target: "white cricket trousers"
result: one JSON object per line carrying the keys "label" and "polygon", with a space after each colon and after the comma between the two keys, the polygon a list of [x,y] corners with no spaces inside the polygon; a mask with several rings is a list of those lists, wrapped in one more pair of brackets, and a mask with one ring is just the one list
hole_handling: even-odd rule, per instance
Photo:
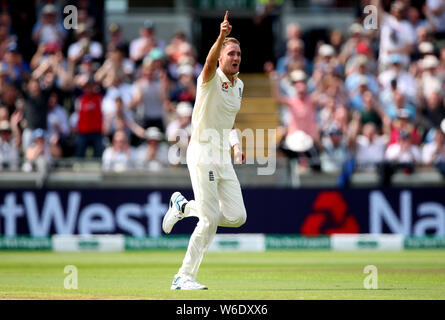
{"label": "white cricket trousers", "polygon": [[200,219],[190,238],[187,251],[181,267],[178,273],[195,280],[204,255],[216,233],[218,226],[229,227],[238,227],[244,224],[246,220],[246,213],[240,185],[230,159],[230,151],[224,151],[229,160],[225,163],[210,162],[207,157],[210,149],[214,152],[221,154],[221,151],[210,148],[208,144],[204,145],[195,141],[191,141],[187,150],[187,164],[190,175],[195,199],[188,202],[185,211],[185,216],[195,216]]}

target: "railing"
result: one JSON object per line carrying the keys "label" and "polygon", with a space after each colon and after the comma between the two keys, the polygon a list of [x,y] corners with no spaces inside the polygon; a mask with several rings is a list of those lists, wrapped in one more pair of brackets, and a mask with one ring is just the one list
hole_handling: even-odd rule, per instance
{"label": "railing", "polygon": [[[36,188],[52,188],[67,187],[71,188],[102,187],[168,188],[174,186],[180,188],[190,188],[191,184],[188,170],[185,165],[174,167],[163,168],[158,171],[150,171],[142,169],[130,169],[120,172],[111,172],[102,170],[100,159],[84,159],[68,158],[54,161],[39,171],[25,172],[21,170],[6,170],[0,171],[0,188],[19,188],[23,187]],[[338,179],[342,171],[325,172],[311,169],[311,165],[321,163],[308,159],[304,165],[295,160],[290,160],[286,158],[277,157],[273,174],[260,174],[259,168],[264,169],[266,165],[253,164],[239,165],[234,165],[239,181],[243,187],[292,187],[296,188],[315,187],[323,187],[334,188],[339,186]],[[398,171],[393,174],[391,185],[399,187],[408,186],[445,186],[445,180],[434,167],[416,166],[414,172],[409,174],[403,171]],[[356,167],[350,177],[350,187],[380,187],[380,176],[378,170],[362,170]]]}

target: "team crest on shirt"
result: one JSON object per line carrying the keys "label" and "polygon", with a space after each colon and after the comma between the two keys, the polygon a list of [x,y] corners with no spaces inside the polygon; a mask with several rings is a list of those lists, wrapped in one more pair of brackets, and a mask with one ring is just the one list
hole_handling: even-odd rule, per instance
{"label": "team crest on shirt", "polygon": [[223,82],[222,85],[222,91],[227,92],[228,92],[228,83],[227,82]]}

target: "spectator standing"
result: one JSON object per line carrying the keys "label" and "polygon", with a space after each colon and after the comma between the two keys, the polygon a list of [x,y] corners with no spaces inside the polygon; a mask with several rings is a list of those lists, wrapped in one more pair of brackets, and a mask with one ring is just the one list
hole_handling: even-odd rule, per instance
{"label": "spectator standing", "polygon": [[158,127],[163,133],[164,129],[164,115],[166,110],[169,110],[168,87],[166,73],[162,70],[160,79],[155,76],[156,70],[152,60],[148,58],[144,60],[141,78],[134,84],[133,99],[129,107],[130,109],[135,111],[137,122],[144,128],[152,127],[153,126]]}
{"label": "spectator standing", "polygon": [[42,8],[41,15],[42,13],[41,19],[35,25],[32,32],[32,37],[35,43],[39,44],[44,43],[55,43],[63,44],[66,37],[66,31],[63,26],[58,20],[58,13],[56,7],[52,4],[47,4]]}
{"label": "spectator standing", "polygon": [[84,158],[86,155],[86,150],[90,145],[93,149],[93,158],[100,158],[102,155],[103,149],[102,120],[102,94],[98,90],[97,85],[93,77],[83,79],[84,82],[82,88],[83,92],[76,101],[77,122],[76,143],[76,150],[75,155],[79,158]]}

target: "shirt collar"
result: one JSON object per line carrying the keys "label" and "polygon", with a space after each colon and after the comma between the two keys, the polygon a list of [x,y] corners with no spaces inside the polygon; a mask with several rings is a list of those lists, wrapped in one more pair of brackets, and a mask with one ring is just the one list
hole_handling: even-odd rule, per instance
{"label": "shirt collar", "polygon": [[[222,70],[221,70],[218,66],[217,71],[220,77],[222,77],[225,82],[231,83],[231,82]],[[233,85],[235,85],[237,81],[239,73],[238,71],[237,73],[233,75],[234,80]]]}

